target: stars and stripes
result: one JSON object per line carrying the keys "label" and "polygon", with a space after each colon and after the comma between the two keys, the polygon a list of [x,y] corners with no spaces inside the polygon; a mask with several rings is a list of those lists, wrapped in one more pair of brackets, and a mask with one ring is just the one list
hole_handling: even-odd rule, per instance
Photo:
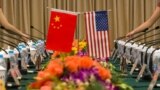
{"label": "stars and stripes", "polygon": [[86,30],[86,34],[88,46],[89,57],[90,56],[97,58],[105,58],[110,56],[109,38],[108,25],[108,16],[107,11],[99,11],[95,12],[86,12],[85,15]]}

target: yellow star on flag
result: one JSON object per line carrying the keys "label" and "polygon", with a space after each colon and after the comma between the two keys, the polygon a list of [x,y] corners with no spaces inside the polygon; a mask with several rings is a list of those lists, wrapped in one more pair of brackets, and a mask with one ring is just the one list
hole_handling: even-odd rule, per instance
{"label": "yellow star on flag", "polygon": [[60,17],[59,16],[55,16],[54,20],[56,21],[54,22],[60,22]]}

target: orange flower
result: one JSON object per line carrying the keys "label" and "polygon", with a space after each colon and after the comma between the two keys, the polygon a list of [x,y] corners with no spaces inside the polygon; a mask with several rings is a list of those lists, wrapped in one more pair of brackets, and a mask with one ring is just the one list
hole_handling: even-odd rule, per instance
{"label": "orange flower", "polygon": [[93,61],[93,65],[96,67],[97,67],[101,66],[99,62],[95,61]]}
{"label": "orange flower", "polygon": [[63,72],[63,65],[61,61],[61,59],[58,59],[54,60],[50,61],[50,62],[45,70],[45,71],[50,73],[52,75],[60,76]]}
{"label": "orange flower", "polygon": [[32,82],[29,86],[29,88],[36,89],[38,89],[43,85],[44,81],[45,80],[40,80],[38,81]]}
{"label": "orange flower", "polygon": [[45,86],[47,85],[43,86],[39,89],[42,90],[52,90],[52,86]]}
{"label": "orange flower", "polygon": [[53,84],[53,83],[54,82],[49,79],[42,79],[44,80],[39,80],[31,83],[28,87],[29,88],[34,89],[47,90],[53,90],[51,89],[40,89],[45,87],[42,86],[48,86],[44,88],[52,88]]}
{"label": "orange flower", "polygon": [[109,69],[101,67],[97,67],[98,69],[98,73],[101,78],[101,79],[106,80],[107,79],[111,79],[112,75],[111,77],[111,73]]}
{"label": "orange flower", "polygon": [[79,40],[75,39],[72,44],[73,47],[78,47],[78,41]]}
{"label": "orange flower", "polygon": [[51,86],[54,84],[53,81],[49,80],[47,81],[42,85]]}
{"label": "orange flower", "polygon": [[93,62],[92,58],[91,58],[87,56],[84,56],[80,58],[80,68],[83,68],[88,69],[92,67],[93,66]]}
{"label": "orange flower", "polygon": [[53,81],[48,80],[50,81],[44,81],[46,82],[42,85],[44,86],[41,86],[40,90],[52,90],[53,82]]}
{"label": "orange flower", "polygon": [[43,71],[39,71],[37,76],[36,79],[37,80],[41,80],[49,76],[49,74]]}
{"label": "orange flower", "polygon": [[77,72],[78,70],[78,66],[75,62],[69,61],[65,63],[65,65],[70,72]]}
{"label": "orange flower", "polygon": [[77,72],[78,71],[79,63],[79,58],[81,57],[77,56],[69,56],[65,58],[65,67],[71,72]]}
{"label": "orange flower", "polygon": [[52,55],[51,58],[53,59],[60,55],[60,52],[59,51],[55,51]]}
{"label": "orange flower", "polygon": [[81,58],[80,57],[76,55],[72,56],[67,56],[65,59],[65,61],[71,61],[69,60],[77,61]]}

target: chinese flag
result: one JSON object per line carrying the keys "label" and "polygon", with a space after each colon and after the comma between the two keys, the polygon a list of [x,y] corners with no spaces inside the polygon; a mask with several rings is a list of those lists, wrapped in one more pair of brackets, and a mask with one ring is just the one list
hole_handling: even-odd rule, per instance
{"label": "chinese flag", "polygon": [[73,40],[74,36],[74,34],[76,27],[77,14],[65,11],[59,10],[51,10],[50,20],[50,24],[49,26],[47,38],[46,43],[46,49],[50,50],[54,50],[64,52],[70,52],[71,50]]}

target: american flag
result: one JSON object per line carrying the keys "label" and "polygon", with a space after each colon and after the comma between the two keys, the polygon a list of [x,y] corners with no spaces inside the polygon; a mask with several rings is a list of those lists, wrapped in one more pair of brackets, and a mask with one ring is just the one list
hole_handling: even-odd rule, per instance
{"label": "american flag", "polygon": [[86,32],[86,36],[88,45],[88,48],[89,56],[96,58],[103,58],[110,57],[110,53],[109,40],[108,20],[108,16],[107,11],[98,11],[94,12],[86,12],[85,15]]}

